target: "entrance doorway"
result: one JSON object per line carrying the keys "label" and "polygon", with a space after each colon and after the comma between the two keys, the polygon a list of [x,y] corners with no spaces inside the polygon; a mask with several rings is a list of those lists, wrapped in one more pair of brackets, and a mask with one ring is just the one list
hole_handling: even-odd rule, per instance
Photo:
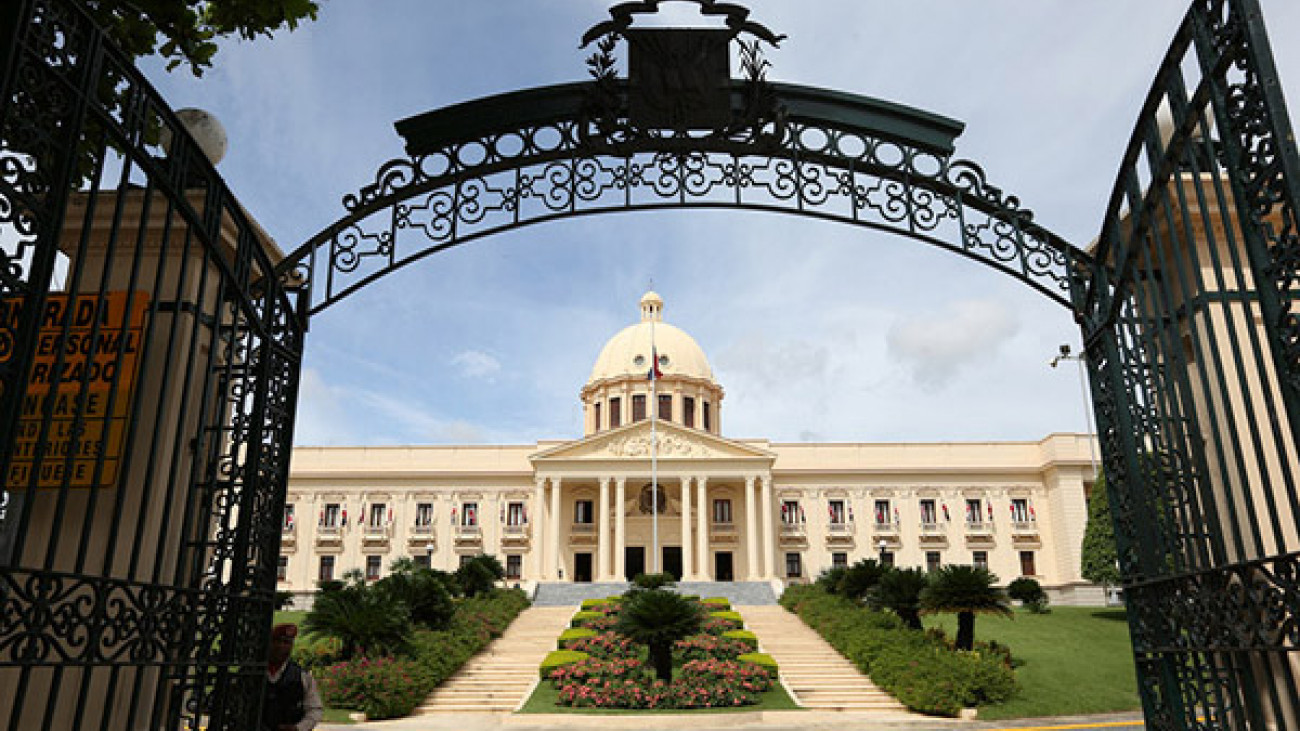
{"label": "entrance doorway", "polygon": [[729,552],[724,552],[720,551],[715,553],[715,561],[714,580],[728,582],[734,581],[733,553]]}
{"label": "entrance doorway", "polygon": [[592,573],[592,553],[575,553],[574,558],[573,581],[581,583],[589,583],[593,580]]}
{"label": "entrance doorway", "polygon": [[645,548],[640,546],[629,546],[625,548],[625,579],[629,581],[633,579],[637,575],[645,573]]}
{"label": "entrance doorway", "polygon": [[662,549],[662,560],[663,572],[671,574],[675,581],[681,581],[683,571],[682,548],[677,546],[664,546]]}

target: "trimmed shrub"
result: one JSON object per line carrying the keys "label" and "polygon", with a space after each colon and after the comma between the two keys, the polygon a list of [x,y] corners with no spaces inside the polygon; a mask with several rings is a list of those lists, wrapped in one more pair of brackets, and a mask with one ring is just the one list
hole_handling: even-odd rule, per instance
{"label": "trimmed shrub", "polygon": [[731,622],[735,625],[732,629],[744,629],[744,624],[743,617],[739,612],[728,610],[722,611],[714,611],[709,614],[710,618],[725,620]]}
{"label": "trimmed shrub", "polygon": [[580,639],[593,637],[597,634],[594,630],[583,628],[571,628],[563,631],[557,639],[557,649],[567,649],[569,642]]}
{"label": "trimmed shrub", "polygon": [[410,659],[381,658],[373,660],[362,658],[354,661],[338,663],[322,670],[317,677],[323,702],[328,706],[362,711],[371,719],[387,719],[409,715],[428,695],[428,675],[418,662]]}
{"label": "trimmed shrub", "polygon": [[675,580],[671,574],[667,573],[657,573],[653,574],[639,574],[634,577],[632,581],[633,586],[637,588],[650,590],[663,588],[674,584]]}
{"label": "trimmed shrub", "polygon": [[1010,598],[1021,602],[1023,606],[1031,612],[1038,614],[1050,612],[1049,606],[1050,601],[1046,593],[1035,579],[1024,577],[1020,577],[1011,582],[1007,589],[1007,594]]}
{"label": "trimmed shrub", "polygon": [[737,659],[742,663],[748,663],[759,666],[767,671],[772,678],[776,678],[779,671],[778,663],[768,653],[747,653],[740,655]]}
{"label": "trimmed shrub", "polygon": [[571,619],[570,627],[577,628],[586,627],[586,622],[590,620],[598,620],[603,619],[607,616],[603,612],[593,611],[580,611],[575,613]]}
{"label": "trimmed shrub", "polygon": [[721,611],[730,610],[731,606],[729,600],[724,597],[711,597],[700,600],[701,604],[712,611]]}
{"label": "trimmed shrub", "polygon": [[571,650],[555,650],[549,652],[539,666],[539,674],[542,679],[546,679],[550,677],[551,672],[577,663],[590,657],[586,652]]}
{"label": "trimmed shrub", "polygon": [[757,636],[753,632],[746,630],[729,630],[721,635],[724,639],[742,642],[749,648],[748,651],[753,652],[757,650],[758,644]]}
{"label": "trimmed shrub", "polygon": [[740,655],[753,649],[748,644],[742,641],[727,639],[708,634],[698,634],[680,640],[674,644],[674,654],[683,662],[714,659],[725,660],[734,660]]}

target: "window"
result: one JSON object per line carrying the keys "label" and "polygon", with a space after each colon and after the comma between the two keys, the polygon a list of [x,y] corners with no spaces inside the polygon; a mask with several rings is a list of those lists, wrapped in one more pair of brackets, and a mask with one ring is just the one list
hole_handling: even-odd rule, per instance
{"label": "window", "polygon": [[804,522],[804,515],[802,509],[797,501],[793,500],[782,501],[781,514],[782,523],[786,525],[795,525]]}
{"label": "window", "polygon": [[609,425],[611,429],[621,426],[621,398],[611,398],[609,401]]}
{"label": "window", "polygon": [[375,581],[380,578],[381,568],[381,557],[376,555],[366,556],[366,563],[365,576],[367,581]]}
{"label": "window", "polygon": [[632,422],[638,422],[643,420],[647,417],[646,408],[646,396],[643,394],[637,394],[632,397]]}
{"label": "window", "polygon": [[972,563],[973,567],[988,570],[988,552],[983,550],[972,551]]}
{"label": "window", "polygon": [[277,560],[277,581],[282,582],[287,581],[288,557],[286,556],[279,556]]}
{"label": "window", "polygon": [[322,556],[320,560],[318,578],[319,581],[332,581],[334,578],[335,556]]}
{"label": "window", "polygon": [[467,502],[463,503],[460,524],[463,526],[478,526],[477,502]]}
{"label": "window", "polygon": [[328,503],[323,510],[321,516],[321,526],[328,528],[336,528],[340,526],[341,522],[341,508],[339,504],[335,503]]}
{"label": "window", "polygon": [[832,567],[838,569],[843,569],[848,567],[848,554],[845,552],[832,552]]}
{"label": "window", "polygon": [[507,526],[522,526],[527,524],[527,517],[525,504],[522,502],[511,502],[507,504],[506,521]]}
{"label": "window", "polygon": [[845,504],[844,500],[830,500],[828,506],[829,520],[831,524],[843,524],[847,522],[847,518]]}
{"label": "window", "polygon": [[712,519],[715,524],[731,524],[733,521],[732,506],[731,500],[726,498],[713,500],[713,514]]}
{"label": "window", "polygon": [[283,529],[286,531],[292,530],[295,523],[295,509],[294,504],[286,504],[284,508],[284,514]]}
{"label": "window", "polygon": [[965,519],[968,524],[978,524],[983,522],[983,516],[982,501],[979,499],[966,499],[966,510]]}
{"label": "window", "polygon": [[710,405],[708,402],[704,402],[702,406],[702,426],[705,431],[711,431],[711,418]]}
{"label": "window", "polygon": [[928,525],[937,523],[937,517],[935,503],[934,499],[922,499],[920,503],[921,522]]}
{"label": "window", "polygon": [[574,524],[583,524],[588,525],[593,523],[594,513],[594,505],[592,500],[577,500],[575,503]]}
{"label": "window", "polygon": [[937,551],[927,551],[925,555],[926,559],[926,570],[930,572],[936,571],[940,567],[941,561],[941,552]]}
{"label": "window", "polygon": [[522,574],[522,556],[519,554],[506,554],[505,578],[517,580],[521,578]]}
{"label": "window", "polygon": [[424,553],[414,554],[412,557],[413,561],[417,567],[424,568],[432,568],[431,559],[431,553],[426,552]]}
{"label": "window", "polygon": [[1012,521],[1021,523],[1033,521],[1035,518],[1033,510],[1028,504],[1028,499],[1013,499],[1011,502]]}
{"label": "window", "polygon": [[601,416],[601,404],[598,402],[593,405],[594,425],[594,431],[600,431],[602,427]]}
{"label": "window", "polygon": [[875,517],[875,521],[877,525],[885,525],[891,523],[891,512],[889,500],[876,500],[874,513]]}
{"label": "window", "polygon": [[692,397],[683,397],[683,424],[688,427],[694,428],[695,424],[695,399]]}
{"label": "window", "polygon": [[786,553],[786,566],[787,578],[802,578],[802,565],[801,554],[797,552]]}
{"label": "window", "polygon": [[658,403],[657,418],[661,420],[668,421],[672,421],[672,398],[671,394],[659,394],[657,397]]}
{"label": "window", "polygon": [[459,558],[459,566],[463,567],[467,565],[472,561],[474,557],[470,555],[461,555]]}
{"label": "window", "polygon": [[1033,576],[1037,575],[1035,561],[1035,556],[1034,551],[1020,551],[1021,576]]}
{"label": "window", "polygon": [[880,563],[884,566],[895,566],[895,556],[893,552],[889,551],[881,551],[880,556]]}
{"label": "window", "polygon": [[433,523],[433,503],[424,502],[417,504],[415,518],[415,525],[421,527],[430,527]]}
{"label": "window", "polygon": [[369,515],[367,525],[373,528],[383,527],[386,523],[388,509],[385,503],[371,503],[369,511]]}

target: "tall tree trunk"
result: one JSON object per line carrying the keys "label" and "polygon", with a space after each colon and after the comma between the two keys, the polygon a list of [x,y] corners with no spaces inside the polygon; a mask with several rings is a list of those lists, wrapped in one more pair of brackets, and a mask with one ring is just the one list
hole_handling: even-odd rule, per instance
{"label": "tall tree trunk", "polygon": [[672,644],[655,644],[648,647],[651,662],[656,672],[657,678],[667,683],[671,683],[672,679]]}
{"label": "tall tree trunk", "polygon": [[957,614],[958,622],[958,628],[956,640],[956,649],[970,651],[973,647],[974,635],[975,613],[970,611],[962,611]]}
{"label": "tall tree trunk", "polygon": [[900,617],[908,628],[922,631],[923,627],[919,612],[915,609],[903,609],[898,612]]}

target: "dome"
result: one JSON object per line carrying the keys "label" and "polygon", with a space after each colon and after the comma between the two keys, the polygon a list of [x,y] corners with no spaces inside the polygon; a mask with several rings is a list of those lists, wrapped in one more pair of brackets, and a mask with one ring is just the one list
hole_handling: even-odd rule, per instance
{"label": "dome", "polygon": [[597,359],[588,381],[589,384],[608,379],[622,379],[630,377],[645,378],[649,371],[652,347],[652,330],[654,348],[660,358],[660,371],[664,377],[684,377],[713,381],[712,371],[705,354],[693,338],[675,326],[662,322],[663,299],[652,290],[641,298],[641,322],[623,329],[607,342]]}

